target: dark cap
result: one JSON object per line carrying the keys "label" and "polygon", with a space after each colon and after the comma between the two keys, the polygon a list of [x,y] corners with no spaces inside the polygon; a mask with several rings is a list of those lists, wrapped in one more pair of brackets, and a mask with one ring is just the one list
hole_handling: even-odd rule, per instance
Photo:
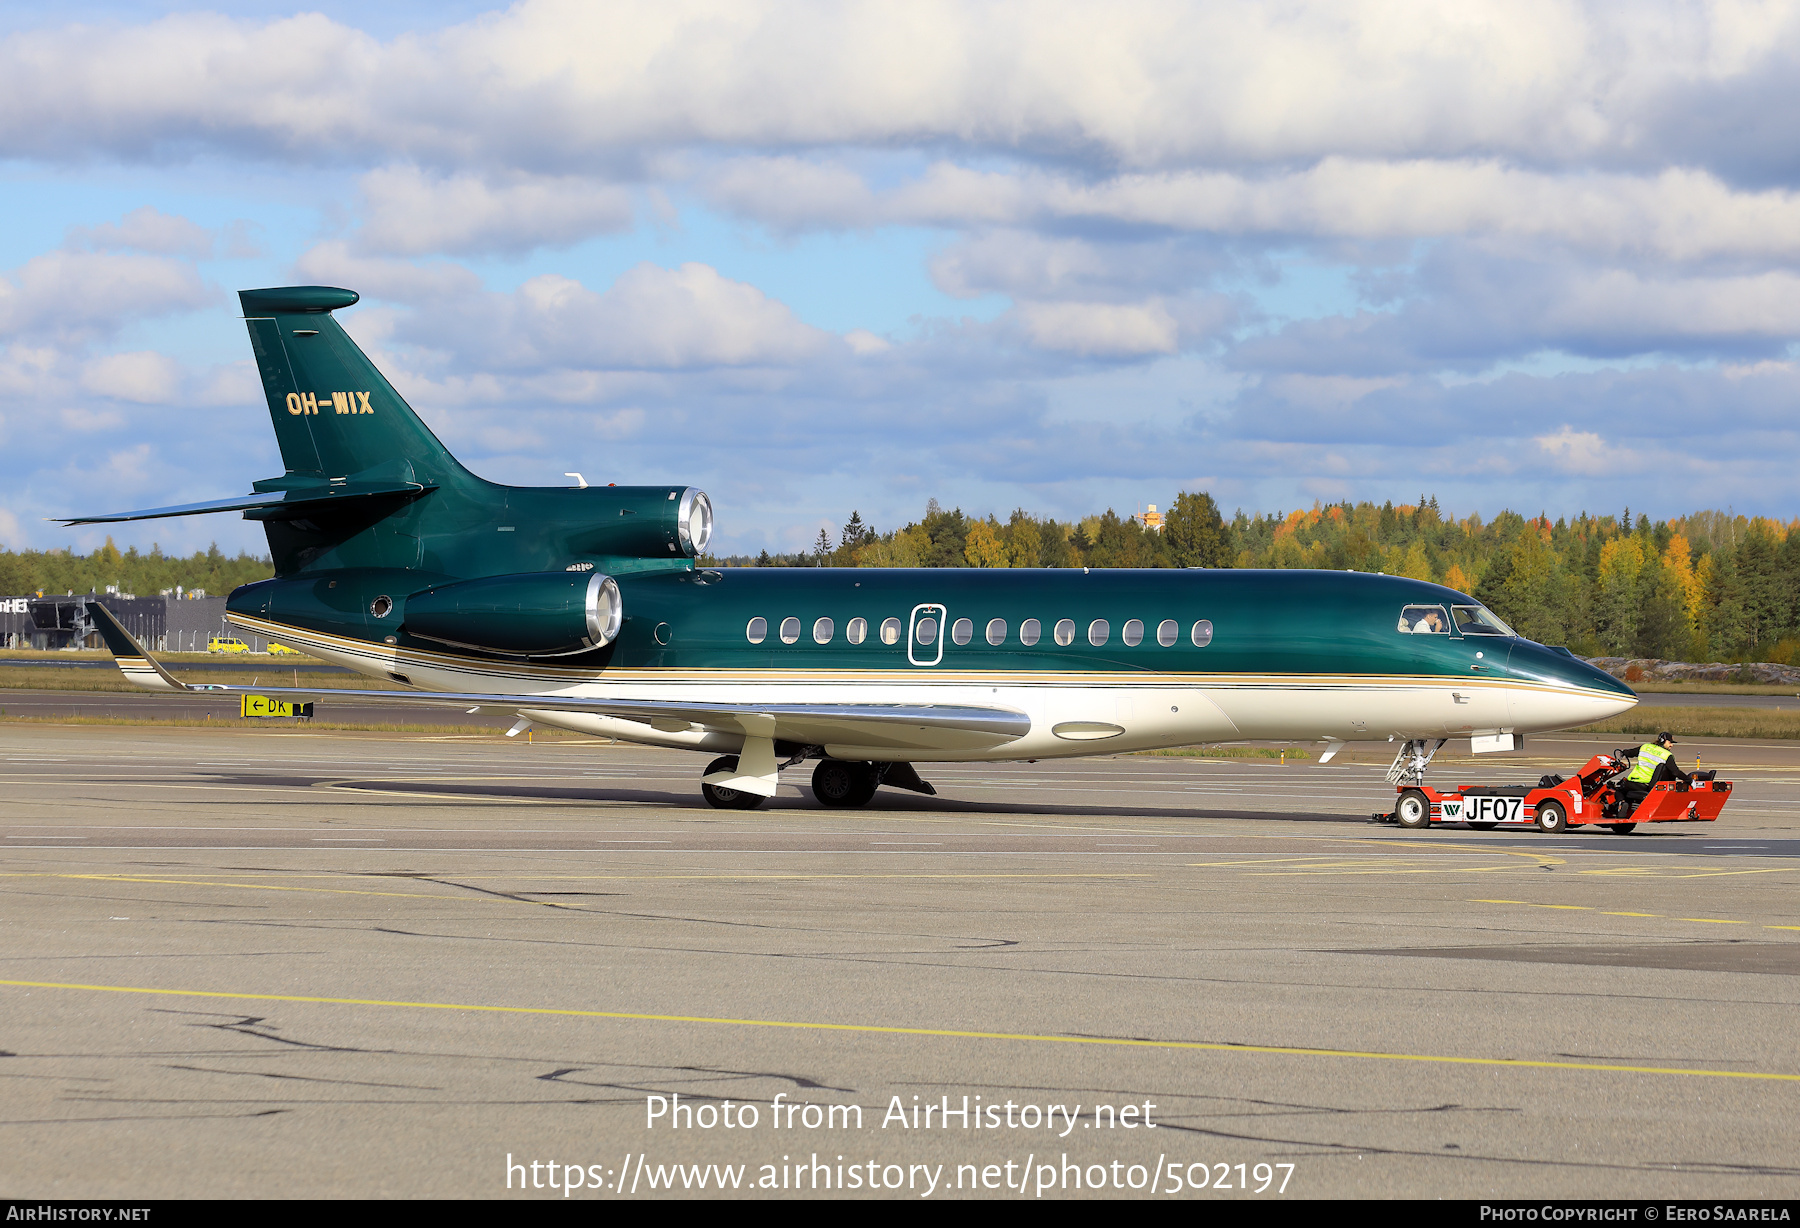
{"label": "dark cap", "polygon": [[1657,735],[1657,741],[1670,744],[1675,744],[1676,740],[1673,734],[1667,731],[1663,731]]}

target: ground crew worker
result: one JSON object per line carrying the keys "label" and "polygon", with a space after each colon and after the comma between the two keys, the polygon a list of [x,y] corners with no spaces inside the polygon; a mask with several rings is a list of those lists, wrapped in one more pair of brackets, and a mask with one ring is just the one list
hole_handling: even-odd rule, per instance
{"label": "ground crew worker", "polygon": [[1675,744],[1676,740],[1671,732],[1665,731],[1658,734],[1654,742],[1644,744],[1636,750],[1624,752],[1625,757],[1633,759],[1634,763],[1620,789],[1621,797],[1635,807],[1650,791],[1655,784],[1673,779],[1691,784],[1691,777],[1680,770],[1669,747]]}

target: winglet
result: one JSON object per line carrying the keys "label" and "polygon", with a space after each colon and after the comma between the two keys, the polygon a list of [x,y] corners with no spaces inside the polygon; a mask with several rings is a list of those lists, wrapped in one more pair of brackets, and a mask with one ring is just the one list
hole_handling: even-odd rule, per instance
{"label": "winglet", "polygon": [[109,610],[98,602],[87,602],[87,611],[97,630],[105,641],[126,679],[136,685],[150,689],[184,691],[193,689],[177,680],[152,658]]}

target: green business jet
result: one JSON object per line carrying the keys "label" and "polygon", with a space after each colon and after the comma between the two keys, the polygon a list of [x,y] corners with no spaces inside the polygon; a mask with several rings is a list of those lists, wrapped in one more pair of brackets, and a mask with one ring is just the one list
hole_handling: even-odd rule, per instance
{"label": "green business jet", "polygon": [[[511,487],[477,478],[449,453],[333,318],[359,295],[329,286],[249,290],[239,294],[285,469],[240,498],[67,520],[75,525],[232,511],[263,523],[277,575],[231,593],[227,618],[239,628],[415,691],[256,690],[283,699],[345,698],[502,709],[530,723],[716,756],[702,775],[702,793],[713,806],[751,809],[775,793],[780,769],[817,759],[811,787],[825,806],[861,806],[883,785],[933,793],[913,765],[927,762],[1025,760],[1243,740],[1324,741],[1327,757],[1349,740],[1400,742],[1390,779],[1412,782],[1447,739],[1469,737],[1476,752],[1518,749],[1525,735],[1605,719],[1637,702],[1629,688],[1565,651],[1524,640],[1472,597],[1429,583],[1366,573],[1238,570],[718,569],[697,565],[714,527],[706,494],[679,486]],[[128,678],[147,687],[237,693],[247,688],[179,683],[98,606],[91,611]]]}

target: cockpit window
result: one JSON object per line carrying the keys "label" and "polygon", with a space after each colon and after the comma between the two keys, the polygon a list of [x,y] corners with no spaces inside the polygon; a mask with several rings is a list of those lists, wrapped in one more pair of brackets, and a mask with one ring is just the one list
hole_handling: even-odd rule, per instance
{"label": "cockpit window", "polygon": [[1452,608],[1458,631],[1465,635],[1516,636],[1515,632],[1495,615],[1484,607],[1459,605]]}
{"label": "cockpit window", "polygon": [[1434,605],[1410,605],[1403,608],[1396,628],[1402,633],[1433,634],[1448,634],[1451,625],[1442,607]]}

